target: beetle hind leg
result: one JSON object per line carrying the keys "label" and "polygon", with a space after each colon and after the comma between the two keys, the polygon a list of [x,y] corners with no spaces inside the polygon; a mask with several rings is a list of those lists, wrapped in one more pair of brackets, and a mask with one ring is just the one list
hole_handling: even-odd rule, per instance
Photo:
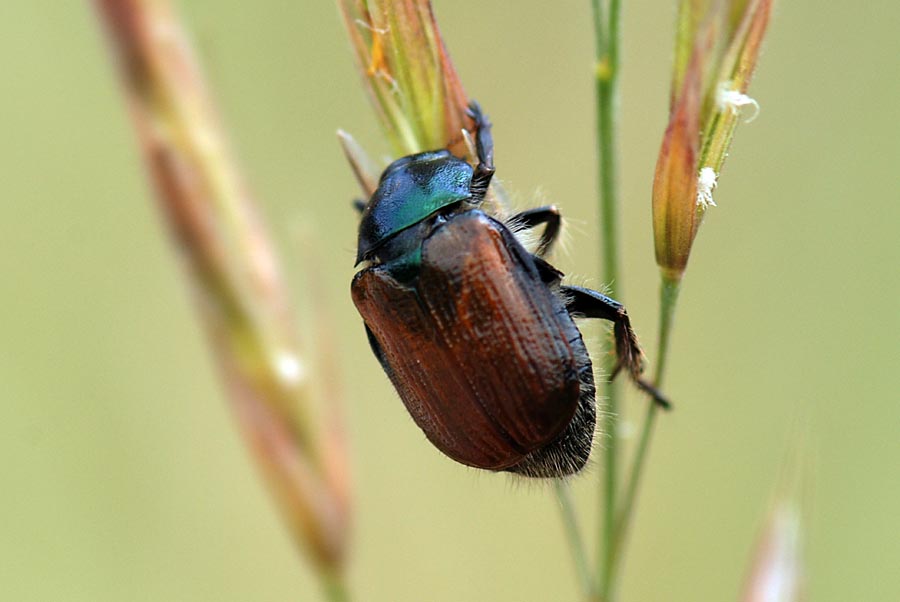
{"label": "beetle hind leg", "polygon": [[671,405],[667,398],[651,384],[642,378],[644,363],[644,357],[624,306],[620,303],[596,291],[580,287],[570,286],[562,286],[561,291],[567,298],[566,308],[571,313],[580,314],[588,318],[598,318],[613,322],[617,361],[610,377],[612,380],[621,370],[625,369],[637,387],[651,396],[655,402],[665,409],[669,409]]}

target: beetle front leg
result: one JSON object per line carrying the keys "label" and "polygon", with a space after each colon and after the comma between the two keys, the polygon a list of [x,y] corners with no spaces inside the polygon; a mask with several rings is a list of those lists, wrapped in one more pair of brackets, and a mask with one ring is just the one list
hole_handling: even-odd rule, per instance
{"label": "beetle front leg", "polygon": [[550,249],[553,244],[557,239],[560,231],[561,221],[561,215],[558,209],[555,205],[549,205],[524,211],[517,214],[507,221],[512,224],[518,224],[522,226],[526,229],[532,229],[542,224],[546,224],[541,236],[538,246],[534,254],[539,257],[543,257]]}
{"label": "beetle front leg", "polygon": [[471,202],[477,204],[483,200],[495,171],[493,160],[493,154],[494,146],[491,131],[492,125],[477,101],[471,100],[467,113],[473,120],[476,128],[476,148],[478,163],[475,168],[470,188]]}
{"label": "beetle front leg", "polygon": [[353,199],[352,204],[353,208],[361,215],[364,211],[367,205],[367,201],[360,199]]}
{"label": "beetle front leg", "polygon": [[580,287],[570,286],[561,286],[561,291],[567,298],[566,309],[571,313],[580,314],[588,318],[598,318],[613,322],[614,335],[616,347],[617,360],[610,378],[615,378],[619,371],[624,368],[638,388],[649,394],[655,402],[665,409],[669,409],[672,405],[655,387],[641,377],[643,370],[643,354],[630,322],[627,312],[622,304],[596,291]]}

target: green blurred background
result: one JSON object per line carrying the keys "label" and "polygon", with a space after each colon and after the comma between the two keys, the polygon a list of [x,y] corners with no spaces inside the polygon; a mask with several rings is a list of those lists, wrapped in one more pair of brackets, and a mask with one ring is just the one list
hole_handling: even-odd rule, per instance
{"label": "green blurred background", "polygon": [[[752,93],[763,106],[756,122],[740,128],[711,211],[694,250],[680,301],[667,389],[678,408],[660,422],[623,585],[626,600],[689,602],[735,600],[757,532],[794,439],[803,435],[812,468],[806,549],[810,600],[900,600],[900,314],[897,69],[896,2],[834,3],[783,0],[777,8]],[[0,458],[0,596],[9,601],[78,600],[261,601],[317,599],[316,583],[284,532],[228,412],[179,265],[148,190],[123,100],[88,2],[0,2],[2,218],[0,222]],[[284,258],[301,317],[310,315],[304,265],[317,264],[322,295],[330,302],[347,385],[356,510],[351,581],[360,601],[574,600],[578,590],[552,490],[464,468],[445,459],[423,440],[372,357],[348,294],[357,222],[348,202],[358,191],[334,137],[338,126],[350,131],[377,156],[386,152],[354,68],[336,8],[329,2],[188,0],[180,1],[240,157]],[[467,91],[487,108],[494,120],[499,175],[524,207],[546,200],[560,204],[569,220],[568,251],[555,262],[582,282],[600,286],[596,219],[589,2],[437,1],[438,18]],[[657,280],[650,230],[650,182],[664,124],[675,3],[625,2],[621,143],[625,280],[617,283],[647,347],[655,341]],[[594,533],[598,466],[574,484],[587,532]],[[626,418],[637,418],[642,403],[631,393]]]}

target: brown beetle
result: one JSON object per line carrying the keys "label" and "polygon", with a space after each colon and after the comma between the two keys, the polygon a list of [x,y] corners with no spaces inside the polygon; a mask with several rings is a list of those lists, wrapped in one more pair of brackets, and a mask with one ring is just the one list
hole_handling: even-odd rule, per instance
{"label": "brown beetle", "polygon": [[371,347],[418,426],[439,450],[462,464],[495,471],[509,471],[532,477],[558,477],[573,474],[585,466],[591,451],[596,420],[595,391],[591,361],[572,314],[613,321],[618,359],[615,372],[624,367],[635,382],[663,406],[669,403],[640,377],[643,357],[623,306],[594,290],[561,285],[562,274],[541,258],[559,233],[560,213],[552,206],[520,213],[508,222],[521,229],[546,224],[536,255],[528,252],[507,226],[479,209],[494,171],[490,125],[475,102],[470,111],[477,125],[478,166],[474,167],[442,150],[403,157],[387,167],[373,196],[365,206],[360,227],[358,261],[370,264],[353,278],[351,290],[354,303],[363,318]]}

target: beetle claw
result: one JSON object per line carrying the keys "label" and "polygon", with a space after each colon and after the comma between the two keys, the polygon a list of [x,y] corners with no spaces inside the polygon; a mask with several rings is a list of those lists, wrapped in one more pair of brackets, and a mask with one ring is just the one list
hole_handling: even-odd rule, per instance
{"label": "beetle claw", "polygon": [[655,403],[665,410],[670,410],[672,406],[671,402],[655,387],[641,378],[634,378],[633,381],[639,389],[650,395]]}
{"label": "beetle claw", "polygon": [[640,390],[650,395],[655,403],[667,410],[671,409],[672,404],[660,391],[641,376],[644,369],[644,356],[627,316],[623,309],[620,320],[614,326],[618,360],[612,372],[610,380],[614,379],[622,368],[626,368],[630,378]]}

